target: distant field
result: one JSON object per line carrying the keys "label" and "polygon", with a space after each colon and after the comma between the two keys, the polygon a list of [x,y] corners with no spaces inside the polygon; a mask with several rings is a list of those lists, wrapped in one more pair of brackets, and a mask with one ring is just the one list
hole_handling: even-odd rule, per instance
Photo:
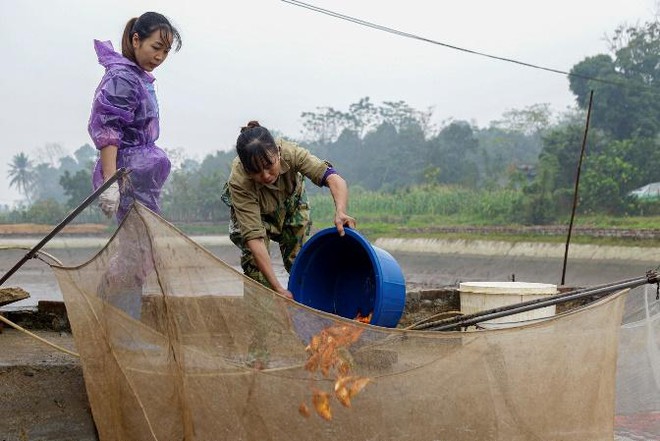
{"label": "distant field", "polygon": [[[446,216],[423,216],[405,219],[395,216],[379,218],[374,216],[354,214],[358,221],[358,230],[371,240],[383,237],[481,240],[541,242],[557,243],[566,241],[569,225],[524,226],[520,225],[474,225]],[[574,225],[571,237],[571,243],[579,243],[601,245],[660,247],[660,229],[650,226],[660,226],[660,218],[600,218],[594,219],[582,219]],[[42,236],[51,232],[55,225],[25,224],[0,224],[0,236]],[[204,236],[228,235],[227,223],[205,223],[174,224],[187,235]],[[71,224],[66,226],[60,234],[87,236],[106,235],[117,227],[113,222],[106,224]],[[325,219],[313,212],[313,231],[332,226],[332,218],[327,215]]]}
{"label": "distant field", "polygon": [[[23,223],[24,224],[0,224],[0,235],[45,235],[52,231],[55,226],[53,225],[47,225]],[[108,231],[108,225],[102,224],[71,224],[64,227],[62,233],[70,234],[91,235],[102,234]]]}

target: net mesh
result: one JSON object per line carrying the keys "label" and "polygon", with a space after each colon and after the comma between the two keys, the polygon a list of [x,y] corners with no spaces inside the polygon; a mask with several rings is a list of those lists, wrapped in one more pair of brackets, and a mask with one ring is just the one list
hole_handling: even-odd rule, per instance
{"label": "net mesh", "polygon": [[620,328],[616,385],[616,433],[623,439],[660,440],[660,304],[657,288],[648,285],[634,290],[627,298],[623,323]]}
{"label": "net mesh", "polygon": [[[660,408],[658,389],[658,313],[653,291],[638,297],[645,300],[621,328],[627,292],[616,293],[592,304],[547,320],[515,328],[464,332],[411,331],[376,327],[315,310],[279,296],[233,269],[144,207],[135,205],[106,247],[85,264],[77,267],[54,267],[64,298],[82,365],[90,405],[101,440],[393,440],[612,440],[616,427],[633,434],[634,418],[643,418],[647,428]],[[617,370],[619,339],[628,347],[620,356],[621,367]]]}

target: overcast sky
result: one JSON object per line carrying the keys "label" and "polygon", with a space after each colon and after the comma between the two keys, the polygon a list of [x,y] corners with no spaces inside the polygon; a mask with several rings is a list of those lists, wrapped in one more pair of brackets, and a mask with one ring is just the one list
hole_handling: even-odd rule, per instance
{"label": "overcast sky", "polygon": [[[232,148],[240,127],[250,119],[294,137],[301,133],[300,113],[328,105],[342,111],[366,95],[375,103],[403,100],[418,110],[433,108],[436,124],[449,118],[473,121],[482,128],[510,109],[520,109],[539,103],[549,103],[559,112],[575,102],[564,76],[481,57],[367,28],[275,0],[228,1],[56,0],[0,0],[0,40],[2,44],[0,91],[0,203],[11,203],[20,197],[7,180],[8,164],[15,153],[24,152],[36,161],[47,143],[59,143],[67,154],[90,142],[87,126],[92,95],[103,73],[93,49],[93,39],[111,40],[117,49],[126,20],[151,9],[167,15],[182,33],[183,47],[155,71],[161,118],[160,147],[184,150],[187,156],[200,160],[208,153]],[[309,0],[310,4],[456,46],[566,71],[586,57],[609,51],[605,39],[618,25],[643,23],[654,16],[655,0],[558,0],[541,2],[530,0],[457,0],[452,2],[433,0]]]}

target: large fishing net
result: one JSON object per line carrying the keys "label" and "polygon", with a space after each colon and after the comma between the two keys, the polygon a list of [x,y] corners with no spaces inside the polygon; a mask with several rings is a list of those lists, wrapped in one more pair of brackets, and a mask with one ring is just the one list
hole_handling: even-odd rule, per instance
{"label": "large fishing net", "polygon": [[[538,322],[513,328],[464,332],[415,331],[377,327],[315,310],[275,294],[242,275],[143,206],[135,205],[106,247],[90,261],[78,267],[55,267],[80,356],[88,395],[100,440],[376,440],[380,441],[483,440],[611,440],[619,427],[633,435],[640,420],[649,431],[660,408],[658,361],[659,313],[654,289],[644,294],[621,328],[627,292],[616,293],[584,307]],[[617,347],[626,346],[617,369]]]}
{"label": "large fishing net", "polygon": [[625,439],[646,440],[660,440],[660,312],[659,287],[648,285],[634,289],[628,296],[619,338],[616,391],[616,417],[615,421],[617,433]]}

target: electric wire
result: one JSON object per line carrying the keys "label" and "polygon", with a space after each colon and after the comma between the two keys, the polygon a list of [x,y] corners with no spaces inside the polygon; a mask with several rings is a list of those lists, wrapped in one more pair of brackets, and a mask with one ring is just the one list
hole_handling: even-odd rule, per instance
{"label": "electric wire", "polygon": [[530,63],[511,58],[494,55],[453,45],[389,27],[361,19],[322,8],[297,0],[280,0],[283,2],[346,21],[385,32],[404,37],[409,38],[463,52],[523,66],[571,77],[613,85],[620,87],[628,87],[643,88],[649,90],[646,86],[640,85],[633,85],[619,81],[605,79],[576,73]]}

